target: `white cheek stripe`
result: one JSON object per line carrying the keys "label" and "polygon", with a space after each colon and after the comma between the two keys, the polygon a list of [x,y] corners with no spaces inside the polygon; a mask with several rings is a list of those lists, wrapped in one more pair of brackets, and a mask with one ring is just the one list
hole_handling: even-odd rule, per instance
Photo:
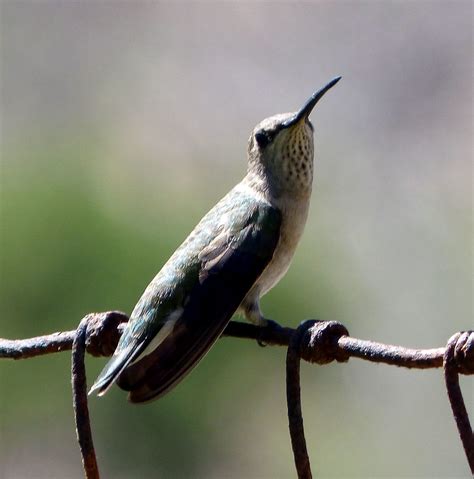
{"label": "white cheek stripe", "polygon": [[150,342],[138,357],[128,364],[131,365],[142,359],[144,357],[152,353],[168,336],[172,331],[177,321],[183,313],[183,308],[179,308],[168,315],[162,327],[156,335]]}

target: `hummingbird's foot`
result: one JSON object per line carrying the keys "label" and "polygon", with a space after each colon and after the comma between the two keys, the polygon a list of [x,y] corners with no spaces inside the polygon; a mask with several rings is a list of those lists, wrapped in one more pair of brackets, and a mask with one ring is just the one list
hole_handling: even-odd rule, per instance
{"label": "hummingbird's foot", "polygon": [[267,345],[265,338],[269,336],[269,332],[273,330],[280,330],[283,328],[277,322],[270,319],[265,318],[262,313],[260,309],[258,298],[247,302],[242,306],[242,311],[248,321],[255,325],[259,328],[257,335],[257,343],[262,347],[268,346]]}
{"label": "hummingbird's foot", "polygon": [[269,344],[264,340],[269,331],[279,330],[283,327],[277,322],[263,317],[259,325],[260,330],[257,338],[257,344],[262,347],[265,347]]}

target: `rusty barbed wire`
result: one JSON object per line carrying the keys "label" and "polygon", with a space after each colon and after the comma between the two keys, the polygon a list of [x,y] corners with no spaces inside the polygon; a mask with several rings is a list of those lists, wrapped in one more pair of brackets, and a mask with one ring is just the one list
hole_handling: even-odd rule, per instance
{"label": "rusty barbed wire", "polygon": [[[302,323],[297,329],[271,326],[261,327],[239,322],[230,322],[221,336],[255,340],[270,345],[287,346],[287,398],[290,435],[298,478],[310,479],[312,475],[304,434],[299,376],[300,358],[311,363],[326,364],[333,361],[344,362],[353,357],[373,362],[419,369],[440,368],[444,365],[446,386],[453,413],[471,471],[474,475],[474,439],[458,379],[458,374],[474,374],[474,333],[470,331],[456,333],[448,342],[446,347],[427,349],[413,349],[353,338],[342,324],[332,321],[309,320]],[[77,436],[81,453],[86,479],[99,479],[99,474],[92,436],[87,401],[86,375],[84,357],[86,351],[93,356],[110,356],[115,349],[128,317],[125,313],[116,311],[101,313],[92,313],[83,318],[77,330],[18,340],[0,339],[0,359],[25,359],[72,349],[72,375],[73,401]]]}
{"label": "rusty barbed wire", "polygon": [[84,360],[88,333],[89,322],[89,317],[86,316],[80,323],[76,331],[72,346],[71,365],[71,374],[73,405],[77,438],[81,454],[84,471],[86,479],[99,479],[99,471],[93,441],[88,407],[86,373]]}
{"label": "rusty barbed wire", "polygon": [[474,437],[465,405],[459,382],[459,372],[463,371],[464,374],[473,374],[472,365],[474,355],[472,352],[474,341],[474,333],[470,331],[455,334],[448,340],[443,359],[445,380],[447,391],[453,414],[463,446],[472,474],[474,475]]}

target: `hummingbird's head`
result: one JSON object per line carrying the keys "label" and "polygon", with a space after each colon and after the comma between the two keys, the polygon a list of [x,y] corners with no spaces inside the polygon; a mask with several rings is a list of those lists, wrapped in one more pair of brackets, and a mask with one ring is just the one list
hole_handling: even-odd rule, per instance
{"label": "hummingbird's head", "polygon": [[274,194],[280,194],[284,191],[290,191],[294,193],[306,193],[311,190],[313,175],[313,155],[314,151],[313,138],[313,127],[309,119],[309,115],[320,98],[333,86],[339,81],[341,77],[337,77],[321,89],[313,94],[298,112],[279,114],[265,119],[255,127],[250,137],[248,148],[249,163],[248,172],[265,180],[265,184],[272,189]]}

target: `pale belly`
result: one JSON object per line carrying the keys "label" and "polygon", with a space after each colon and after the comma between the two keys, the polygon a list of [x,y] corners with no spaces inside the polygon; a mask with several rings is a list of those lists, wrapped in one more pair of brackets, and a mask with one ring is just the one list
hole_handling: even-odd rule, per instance
{"label": "pale belly", "polygon": [[282,208],[283,214],[283,219],[281,228],[280,239],[276,248],[273,258],[248,294],[244,303],[248,300],[254,301],[265,294],[278,283],[280,279],[284,276],[289,268],[306,223],[309,207],[309,197],[297,201],[287,202],[286,207]]}

